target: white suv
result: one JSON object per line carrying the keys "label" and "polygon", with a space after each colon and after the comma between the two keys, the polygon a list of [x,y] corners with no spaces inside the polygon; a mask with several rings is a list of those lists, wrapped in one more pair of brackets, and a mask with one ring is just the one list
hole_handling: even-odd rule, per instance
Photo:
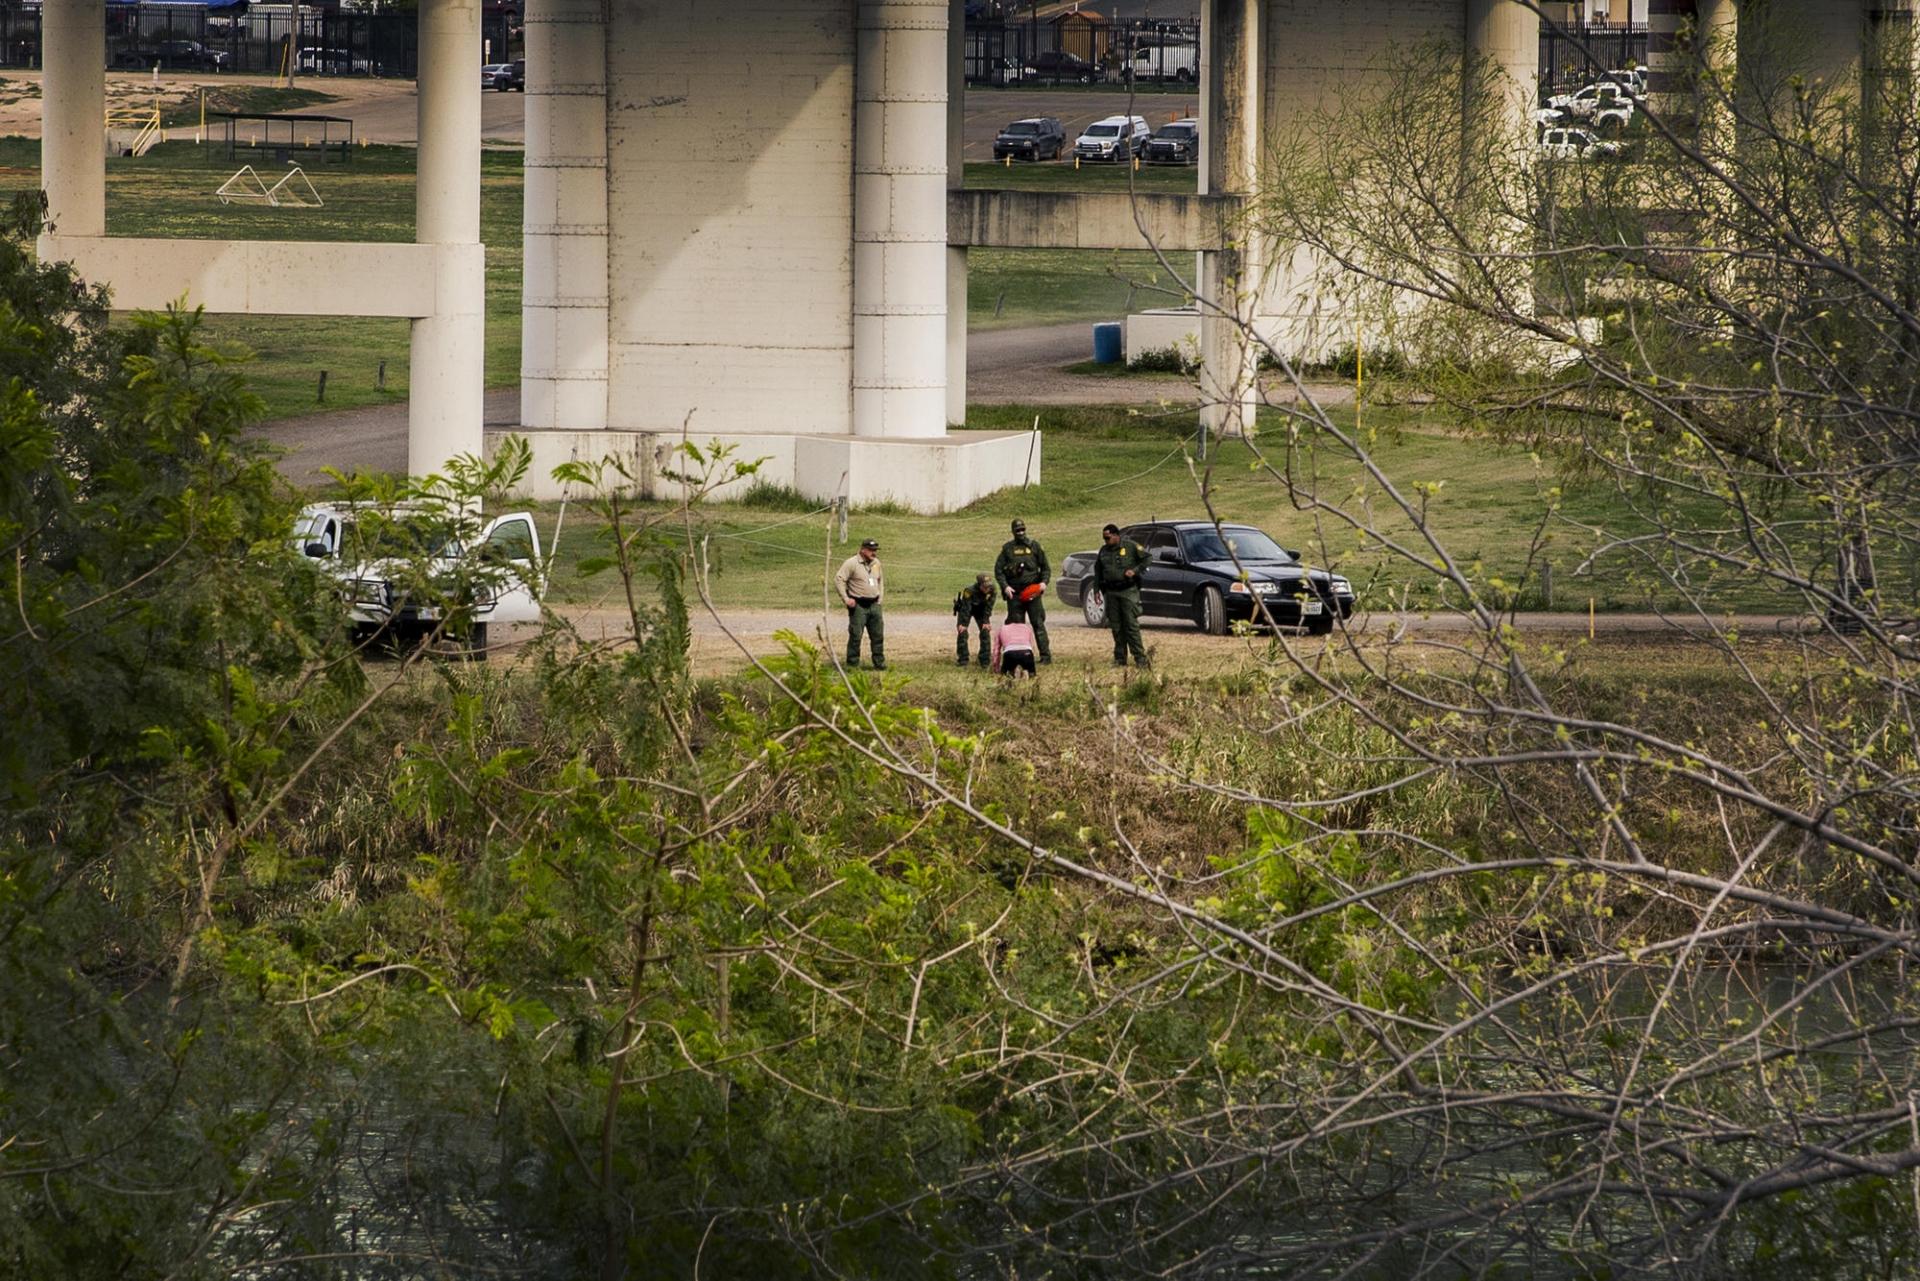
{"label": "white suv", "polygon": [[1091,124],[1077,140],[1074,147],[1074,158],[1085,161],[1118,162],[1129,160],[1141,154],[1151,133],[1143,117],[1115,115]]}

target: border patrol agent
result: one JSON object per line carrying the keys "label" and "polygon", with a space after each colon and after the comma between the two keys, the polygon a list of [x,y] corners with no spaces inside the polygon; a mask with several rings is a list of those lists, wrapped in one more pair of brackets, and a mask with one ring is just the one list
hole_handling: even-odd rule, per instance
{"label": "border patrol agent", "polygon": [[971,586],[962,589],[953,604],[956,618],[956,665],[966,667],[969,661],[968,627],[970,622],[978,628],[979,651],[978,664],[984,668],[990,664],[991,624],[995,596],[992,578],[981,572]]}
{"label": "border patrol agent", "polygon": [[[994,578],[1008,602],[1007,622],[1024,622],[1032,626],[1042,665],[1051,662],[1050,643],[1045,620],[1044,589],[1051,577],[1050,563],[1042,546],[1027,536],[1024,521],[1016,519],[1011,524],[1012,538],[1003,545],[995,564]],[[1029,591],[1037,585],[1041,590]]]}
{"label": "border patrol agent", "polygon": [[870,642],[872,668],[884,671],[884,636],[882,614],[882,568],[877,558],[879,542],[869,537],[862,542],[856,555],[845,561],[836,574],[835,583],[848,612],[847,668],[858,667],[863,631]]}
{"label": "border patrol agent", "polygon": [[1147,669],[1151,665],[1144,649],[1140,624],[1140,582],[1146,571],[1146,554],[1138,543],[1122,537],[1117,526],[1110,523],[1103,528],[1104,544],[1097,554],[1095,579],[1104,597],[1106,618],[1113,637],[1113,663],[1125,668],[1130,653],[1136,666]]}

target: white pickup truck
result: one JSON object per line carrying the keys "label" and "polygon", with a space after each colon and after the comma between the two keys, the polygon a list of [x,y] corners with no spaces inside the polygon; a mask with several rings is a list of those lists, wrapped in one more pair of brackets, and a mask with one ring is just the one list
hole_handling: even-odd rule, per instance
{"label": "white pickup truck", "polygon": [[1631,123],[1635,110],[1634,92],[1629,85],[1604,79],[1572,93],[1549,98],[1547,109],[1557,112],[1574,121],[1582,122],[1596,128],[1609,125],[1625,126]]}
{"label": "white pickup truck", "polygon": [[358,503],[319,503],[302,509],[292,540],[302,555],[321,563],[338,582],[350,612],[356,644],[380,640],[396,645],[414,644],[440,631],[463,643],[467,656],[485,659],[490,627],[535,622],[540,618],[540,542],[531,512],[513,512],[487,519],[464,518],[457,510],[417,504],[387,507]]}

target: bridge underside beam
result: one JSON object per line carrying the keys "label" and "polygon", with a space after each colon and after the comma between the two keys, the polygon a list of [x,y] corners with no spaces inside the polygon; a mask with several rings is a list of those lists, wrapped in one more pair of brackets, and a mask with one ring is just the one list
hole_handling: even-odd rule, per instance
{"label": "bridge underside beam", "polygon": [[1239,197],[1162,194],[1081,193],[977,190],[957,190],[948,192],[948,244],[955,247],[1135,250],[1156,247],[1167,253],[1217,250],[1229,242],[1229,230],[1242,211]]}
{"label": "bridge underside beam", "polygon": [[483,249],[478,245],[209,240],[63,236],[44,236],[39,247],[44,260],[70,262],[84,279],[110,283],[116,308],[158,310],[181,300],[215,314],[380,316],[416,319],[439,313],[447,285],[483,271]]}

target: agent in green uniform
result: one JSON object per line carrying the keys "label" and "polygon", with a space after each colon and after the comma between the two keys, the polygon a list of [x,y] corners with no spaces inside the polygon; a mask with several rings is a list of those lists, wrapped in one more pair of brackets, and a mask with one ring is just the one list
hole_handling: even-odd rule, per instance
{"label": "agent in green uniform", "polygon": [[[1051,663],[1050,644],[1045,621],[1044,589],[1051,577],[1050,563],[1044,550],[1038,542],[1029,538],[1023,521],[1016,519],[1011,524],[1012,538],[1003,545],[995,564],[994,578],[1008,604],[1007,623],[1025,622],[1033,628],[1041,664]],[[1027,591],[1034,586],[1042,588],[1037,592]]]}
{"label": "agent in green uniform", "polygon": [[984,668],[990,665],[991,635],[991,622],[995,597],[993,582],[988,574],[980,573],[972,585],[961,590],[953,604],[956,618],[956,664],[965,668],[969,661],[969,623],[977,626],[979,643],[978,665]]}
{"label": "agent in green uniform", "polygon": [[1125,668],[1130,653],[1136,667],[1147,668],[1151,666],[1144,649],[1140,624],[1140,582],[1146,571],[1146,554],[1139,544],[1122,537],[1117,526],[1109,523],[1103,529],[1104,546],[1096,554],[1095,580],[1104,597],[1106,618],[1113,637],[1113,663]]}

